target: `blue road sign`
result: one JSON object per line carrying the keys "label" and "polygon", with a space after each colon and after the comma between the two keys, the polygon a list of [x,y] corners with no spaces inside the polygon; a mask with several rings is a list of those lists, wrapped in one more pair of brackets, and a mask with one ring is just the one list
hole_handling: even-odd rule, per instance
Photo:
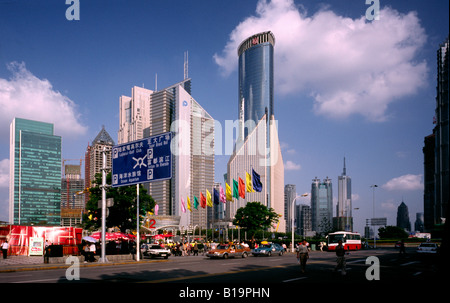
{"label": "blue road sign", "polygon": [[119,145],[113,146],[112,151],[112,186],[116,187],[170,179],[172,176],[172,155],[170,147],[172,136],[171,132],[166,133]]}

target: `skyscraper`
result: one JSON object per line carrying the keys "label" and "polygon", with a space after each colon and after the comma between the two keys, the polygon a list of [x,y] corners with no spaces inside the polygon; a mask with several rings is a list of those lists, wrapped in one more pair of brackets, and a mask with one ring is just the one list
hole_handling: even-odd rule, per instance
{"label": "skyscraper", "polygon": [[[106,130],[103,125],[101,130],[93,140],[91,145],[88,144],[85,154],[85,188],[89,188],[94,185],[95,177],[96,174],[101,174],[103,165],[103,151],[105,148],[106,154],[106,167],[112,168],[111,150],[115,143],[114,141]],[[87,202],[89,199],[89,193],[85,193],[85,201]]]}
{"label": "skyscraper", "polygon": [[247,202],[257,201],[270,208],[280,215],[280,221],[277,228],[279,232],[284,232],[286,228],[286,220],[284,202],[284,167],[278,137],[278,132],[274,112],[273,90],[274,50],[275,38],[271,32],[263,32],[252,36],[243,41],[238,48],[239,64],[238,106],[239,122],[237,140],[234,151],[229,160],[227,167],[228,184],[232,184],[233,180],[246,179],[246,173],[251,173],[253,169],[259,174],[262,185],[262,192],[250,192],[243,198],[238,198],[236,202],[227,205],[227,217],[232,221],[238,208],[244,207]]}
{"label": "skyscraper", "polygon": [[64,176],[61,180],[61,226],[74,226],[81,223],[82,213],[85,208],[85,201],[83,193],[84,191],[85,182],[81,175],[81,159],[80,161],[80,165],[64,165]]}
{"label": "skyscraper", "polygon": [[[293,184],[286,184],[285,187],[284,191],[285,207],[285,213],[284,215],[286,219],[286,232],[290,232],[292,228],[291,225],[292,216],[294,216],[295,220],[296,220],[297,224],[293,223],[296,225],[298,224],[298,216],[295,216],[295,212],[296,206],[293,207],[292,204],[296,196],[296,186]],[[291,209],[294,208],[293,210]]]}
{"label": "skyscraper", "polygon": [[346,168],[345,157],[344,160],[344,166],[342,175],[338,177],[338,202],[336,212],[336,225],[335,227],[339,230],[352,231],[353,227],[352,209],[351,190],[351,178],[346,175]]}
{"label": "skyscraper", "polygon": [[333,197],[332,192],[332,186],[331,179],[327,178],[322,181],[316,177],[313,181],[311,191],[311,206],[312,226],[312,230],[321,233],[327,232],[331,229],[332,225],[332,216],[333,212],[332,207],[332,201]]}
{"label": "skyscraper", "polygon": [[[274,115],[274,103],[273,99],[274,93],[274,54],[275,36],[270,32],[264,32],[252,36],[243,41],[238,48],[239,64],[239,115],[241,123],[240,135],[245,139],[264,115],[269,119]],[[243,126],[247,126],[246,130]]]}
{"label": "skyscraper", "polygon": [[404,229],[408,231],[411,231],[411,225],[409,217],[409,213],[408,208],[404,202],[402,201],[398,208],[397,213],[397,224],[396,226]]}
{"label": "skyscraper", "polygon": [[15,118],[10,125],[10,186],[9,209],[9,220],[11,224],[28,225],[47,225],[60,226],[61,181],[61,137],[54,135],[54,124],[23,119],[19,118]]}
{"label": "skyscraper", "polygon": [[446,217],[448,213],[448,205],[450,197],[450,176],[449,161],[450,157],[449,150],[449,120],[450,116],[449,109],[449,74],[450,68],[449,64],[450,46],[449,38],[447,38],[440,46],[437,52],[437,85],[436,89],[437,93],[436,100],[436,125],[434,130],[435,138],[435,201],[434,216],[435,224],[439,224],[443,223],[441,219]]}
{"label": "skyscraper", "polygon": [[207,189],[212,193],[214,178],[214,120],[191,95],[191,79],[187,78],[182,81],[159,91],[154,91],[138,87],[132,87],[132,97],[122,96],[120,100],[120,120],[118,136],[120,144],[129,142],[170,131],[174,132],[172,151],[173,156],[172,179],[148,183],[144,185],[157,204],[159,216],[169,216],[176,217],[180,226],[196,226],[206,228],[207,221],[206,210],[200,207],[192,211],[186,210],[188,196],[193,205],[194,197],[200,198],[200,193]]}
{"label": "skyscraper", "polygon": [[449,78],[450,68],[449,61],[450,49],[449,37],[442,43],[437,51],[437,73],[436,102],[433,133],[425,138],[423,151],[424,155],[424,183],[425,187],[424,194],[424,227],[426,231],[432,231],[438,225],[443,224],[448,214],[448,202],[450,197],[450,193],[449,144],[450,133],[449,126],[449,119],[450,115],[449,110]]}

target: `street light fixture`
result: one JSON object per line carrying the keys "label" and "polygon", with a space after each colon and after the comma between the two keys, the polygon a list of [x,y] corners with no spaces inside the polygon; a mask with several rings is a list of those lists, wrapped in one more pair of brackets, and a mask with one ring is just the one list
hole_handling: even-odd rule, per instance
{"label": "street light fixture", "polygon": [[291,252],[294,252],[294,233],[295,235],[294,228],[294,208],[295,202],[297,198],[304,197],[308,196],[308,193],[306,193],[299,196],[297,196],[293,199],[291,207],[291,232],[292,236],[291,243]]}

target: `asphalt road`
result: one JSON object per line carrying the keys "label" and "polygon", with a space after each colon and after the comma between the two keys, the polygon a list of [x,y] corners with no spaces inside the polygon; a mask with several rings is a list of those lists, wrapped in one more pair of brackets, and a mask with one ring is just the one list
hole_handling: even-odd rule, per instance
{"label": "asphalt road", "polygon": [[287,293],[316,288],[323,289],[337,288],[352,289],[356,284],[360,290],[375,286],[380,290],[400,284],[413,286],[413,289],[431,284],[435,289],[443,280],[438,275],[439,264],[436,256],[420,256],[412,249],[407,249],[407,254],[402,256],[395,249],[377,249],[350,252],[346,257],[347,267],[346,275],[334,271],[336,264],[335,253],[315,251],[310,254],[305,273],[301,272],[295,254],[287,253],[282,256],[275,255],[268,257],[262,256],[258,257],[250,256],[246,258],[210,259],[204,256],[171,257],[167,260],[157,260],[153,262],[143,262],[112,266],[106,264],[84,265],[54,269],[0,273],[0,283],[8,283],[34,285],[53,285],[59,283],[66,285],[81,285],[85,283],[101,283],[111,289],[111,283],[117,282],[128,283],[127,285],[139,285],[139,289],[154,291],[163,291],[169,297],[178,298],[189,297],[189,293],[195,296],[191,298],[207,300],[207,287],[215,291],[210,298],[258,298],[262,300],[266,294],[273,297],[275,293]]}

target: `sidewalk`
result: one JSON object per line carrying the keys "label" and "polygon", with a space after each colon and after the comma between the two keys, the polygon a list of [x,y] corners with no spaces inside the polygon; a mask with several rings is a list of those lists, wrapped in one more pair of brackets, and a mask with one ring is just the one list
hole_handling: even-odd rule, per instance
{"label": "sidewalk", "polygon": [[[65,261],[68,256],[57,258],[50,258],[50,263],[44,263],[43,256],[8,256],[7,259],[0,258],[0,273],[20,271],[28,271],[48,269],[68,268],[72,263],[66,265]],[[79,262],[80,267],[101,266],[107,266],[123,264],[157,262],[168,260],[152,259],[141,259],[139,262],[134,259],[135,255],[106,255],[107,263],[95,262],[83,263],[84,257],[79,257],[80,263]],[[99,256],[95,256],[98,261]]]}

